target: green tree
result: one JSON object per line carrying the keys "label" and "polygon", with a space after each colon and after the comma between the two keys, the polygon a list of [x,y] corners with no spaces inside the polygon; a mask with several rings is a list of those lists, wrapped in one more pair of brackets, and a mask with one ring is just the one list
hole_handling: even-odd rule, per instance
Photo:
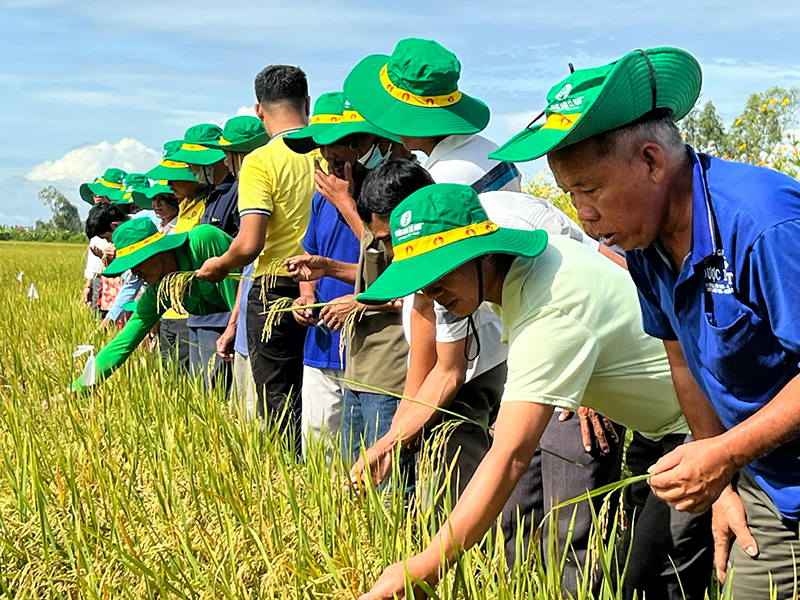
{"label": "green tree", "polygon": [[796,122],[798,102],[800,98],[800,90],[796,88],[786,89],[779,87],[772,87],[764,92],[751,94],[742,113],[734,122],[728,133],[731,143],[729,154],[733,159],[756,164],[764,164],[782,142],[786,142],[787,130]]}
{"label": "green tree", "polygon": [[682,129],[686,142],[699,151],[716,154],[727,154],[729,141],[722,120],[718,115],[713,102],[707,101],[701,108],[699,103],[695,105],[679,125]]}
{"label": "green tree", "polygon": [[51,224],[54,228],[73,233],[79,232],[83,229],[83,225],[76,207],[57,189],[51,185],[42,189],[38,194],[39,201],[50,208],[53,213]]}

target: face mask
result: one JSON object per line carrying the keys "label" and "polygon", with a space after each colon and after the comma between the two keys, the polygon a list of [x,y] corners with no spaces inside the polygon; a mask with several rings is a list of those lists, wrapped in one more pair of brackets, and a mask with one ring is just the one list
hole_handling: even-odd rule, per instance
{"label": "face mask", "polygon": [[197,179],[199,183],[209,185],[214,185],[214,169],[212,165],[208,165],[206,166],[201,166],[197,175]]}
{"label": "face mask", "polygon": [[391,154],[391,150],[387,150],[386,155],[382,154],[378,144],[374,144],[370,150],[362,157],[358,158],[357,160],[366,170],[372,170],[387,160]]}

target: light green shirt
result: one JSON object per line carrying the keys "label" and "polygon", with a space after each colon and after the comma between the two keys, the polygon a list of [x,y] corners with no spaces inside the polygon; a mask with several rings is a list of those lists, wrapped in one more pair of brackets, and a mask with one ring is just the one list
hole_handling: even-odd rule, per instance
{"label": "light green shirt", "polygon": [[525,401],[558,406],[574,411],[582,404],[656,441],[668,434],[690,432],[679,407],[663,343],[645,334],[636,289],[627,272],[600,254],[570,240],[552,236],[545,251],[536,258],[517,258],[512,264],[503,286],[502,307],[494,307],[504,324],[503,338],[509,345],[508,376],[502,401]]}

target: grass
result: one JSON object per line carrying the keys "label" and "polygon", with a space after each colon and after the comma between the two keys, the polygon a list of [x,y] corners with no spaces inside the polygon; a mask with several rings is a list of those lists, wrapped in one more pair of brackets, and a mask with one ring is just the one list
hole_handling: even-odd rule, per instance
{"label": "grass", "polygon": [[[72,359],[77,344],[92,343],[99,349],[111,338],[110,332],[96,332],[97,323],[78,299],[82,283],[83,248],[71,245],[0,244],[0,542],[0,596],[8,598],[288,598],[353,599],[370,587],[385,566],[423,548],[435,532],[436,515],[418,505],[406,506],[400,489],[368,487],[364,496],[342,486],[345,470],[338,457],[328,466],[325,447],[311,443],[307,463],[298,465],[287,441],[243,418],[225,399],[204,394],[202,386],[160,365],[156,357],[140,350],[108,381],[86,394],[63,394],[67,386],[81,371],[84,358]],[[531,555],[507,574],[500,533],[489,533],[480,546],[464,554],[435,591],[441,599],[482,599],[561,598],[559,554],[554,547]],[[604,573],[616,572],[616,518],[598,519],[592,551]],[[619,598],[619,592],[609,583],[598,598]],[[25,294],[30,283],[35,283],[41,299],[29,300]],[[15,279],[21,269],[25,274],[22,284]],[[610,543],[602,534],[610,527]],[[585,588],[578,598],[590,598]]]}

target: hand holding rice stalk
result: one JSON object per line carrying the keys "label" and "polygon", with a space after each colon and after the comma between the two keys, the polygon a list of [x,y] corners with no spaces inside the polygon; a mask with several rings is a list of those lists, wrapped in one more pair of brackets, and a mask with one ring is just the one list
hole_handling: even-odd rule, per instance
{"label": "hand holding rice stalk", "polygon": [[[183,299],[189,289],[192,282],[197,279],[197,271],[177,271],[165,275],[159,283],[157,293],[157,304],[158,310],[163,310],[171,308],[181,315],[189,315],[183,303]],[[240,274],[232,273],[225,278],[237,281],[250,278],[244,277]]]}

